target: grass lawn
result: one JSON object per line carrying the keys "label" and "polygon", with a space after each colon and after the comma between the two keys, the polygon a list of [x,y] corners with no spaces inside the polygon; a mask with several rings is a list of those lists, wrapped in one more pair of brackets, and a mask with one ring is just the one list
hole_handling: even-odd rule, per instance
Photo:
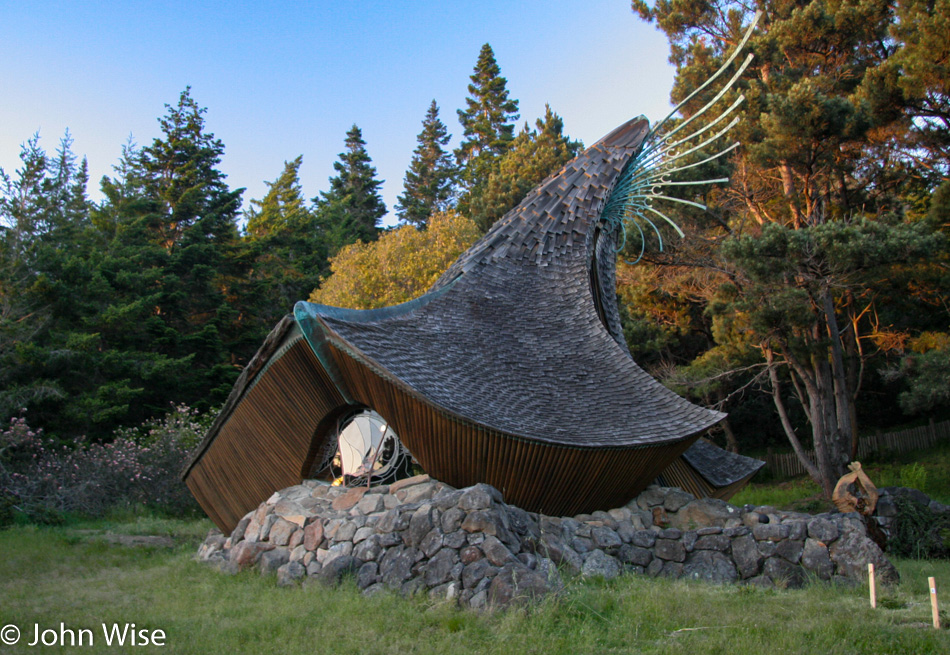
{"label": "grass lawn", "polygon": [[[0,646],[0,653],[61,652],[162,652],[203,654],[332,653],[693,653],[699,654],[784,653],[950,653],[950,630],[932,630],[926,578],[934,575],[945,606],[950,608],[950,562],[897,561],[903,580],[898,587],[879,590],[880,608],[870,609],[866,587],[848,588],[815,583],[801,590],[780,591],[629,576],[610,582],[571,580],[563,594],[531,607],[481,614],[420,598],[405,599],[386,594],[364,598],[351,583],[334,590],[321,587],[277,588],[274,578],[248,572],[231,578],[192,561],[197,543],[210,526],[210,522],[127,518],[121,521],[89,523],[53,528],[18,526],[0,532],[0,626],[15,624],[23,635],[17,647]],[[136,629],[162,629],[167,636],[165,647],[109,648],[102,635],[101,623],[136,623]],[[61,621],[70,629],[92,628],[95,647],[24,646],[33,639],[34,624],[59,631]],[[173,548],[136,548],[104,542],[99,536],[102,532],[171,535],[179,544]]]}

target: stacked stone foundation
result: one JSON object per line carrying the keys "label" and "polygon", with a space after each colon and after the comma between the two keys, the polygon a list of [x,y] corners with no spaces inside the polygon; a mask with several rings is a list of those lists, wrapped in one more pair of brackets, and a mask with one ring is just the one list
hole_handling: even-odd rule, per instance
{"label": "stacked stone foundation", "polygon": [[318,582],[333,585],[349,574],[366,595],[389,589],[405,594],[425,593],[479,609],[557,592],[568,575],[615,577],[622,573],[781,587],[798,587],[810,580],[852,583],[865,579],[868,562],[873,562],[883,583],[897,581],[898,573],[867,533],[863,520],[858,515],[834,513],[815,515],[779,511],[769,507],[737,507],[715,499],[697,499],[677,488],[651,487],[624,507],[570,517],[551,517],[530,513],[504,503],[500,492],[485,484],[457,490],[422,475],[386,486],[346,489],[310,481],[278,492],[239,522],[229,537],[213,531],[199,549],[198,558],[231,573],[254,568],[264,574],[276,574],[278,585]]}

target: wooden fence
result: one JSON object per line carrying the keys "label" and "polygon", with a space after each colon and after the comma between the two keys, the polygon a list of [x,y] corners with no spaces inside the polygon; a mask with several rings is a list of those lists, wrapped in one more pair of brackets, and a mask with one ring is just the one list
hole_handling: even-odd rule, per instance
{"label": "wooden fence", "polygon": [[[950,420],[935,424],[932,420],[929,425],[898,431],[864,436],[859,439],[857,460],[861,460],[872,453],[889,452],[896,454],[932,447],[938,443],[950,441]],[[776,477],[792,477],[806,474],[805,469],[795,453],[775,454],[770,452],[765,457],[766,465]],[[811,462],[815,462],[813,450],[805,452]]]}

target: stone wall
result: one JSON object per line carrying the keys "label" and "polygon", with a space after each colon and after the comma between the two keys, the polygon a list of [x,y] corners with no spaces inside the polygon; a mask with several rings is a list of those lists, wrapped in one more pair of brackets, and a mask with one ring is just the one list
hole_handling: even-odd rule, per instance
{"label": "stone wall", "polygon": [[214,531],[200,547],[198,557],[230,573],[254,567],[264,573],[276,573],[279,585],[315,580],[334,585],[345,573],[355,576],[356,584],[368,594],[388,587],[406,594],[424,592],[480,609],[558,590],[564,575],[615,577],[624,573],[787,587],[801,586],[807,579],[850,581],[865,579],[868,562],[874,562],[883,582],[896,581],[897,572],[867,535],[863,521],[855,515],[838,514],[810,515],[750,506],[739,508],[719,500],[696,498],[677,488],[650,487],[625,507],[585,515],[558,518],[529,513],[504,503],[498,490],[482,483],[459,491],[424,475],[380,487],[348,489],[308,481],[277,493],[242,519],[228,538]]}

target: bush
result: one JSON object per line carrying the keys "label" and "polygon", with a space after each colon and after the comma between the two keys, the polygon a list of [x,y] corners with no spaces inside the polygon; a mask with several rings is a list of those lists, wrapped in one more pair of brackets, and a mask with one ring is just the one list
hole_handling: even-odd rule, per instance
{"label": "bush", "polygon": [[930,508],[908,497],[897,495],[894,499],[897,510],[897,514],[889,528],[888,550],[899,556],[917,559],[946,558],[950,557],[950,514],[937,515]]}
{"label": "bush", "polygon": [[197,510],[197,504],[179,477],[180,470],[205,431],[210,417],[199,417],[196,411],[180,404],[161,419],[149,421],[139,428],[118,430],[110,443],[93,443],[81,440],[73,444],[59,444],[44,436],[42,430],[32,430],[22,417],[12,419],[9,427],[0,433],[0,524],[9,523],[17,512],[38,523],[57,523],[69,512],[98,517],[113,509],[144,506],[177,515]]}

